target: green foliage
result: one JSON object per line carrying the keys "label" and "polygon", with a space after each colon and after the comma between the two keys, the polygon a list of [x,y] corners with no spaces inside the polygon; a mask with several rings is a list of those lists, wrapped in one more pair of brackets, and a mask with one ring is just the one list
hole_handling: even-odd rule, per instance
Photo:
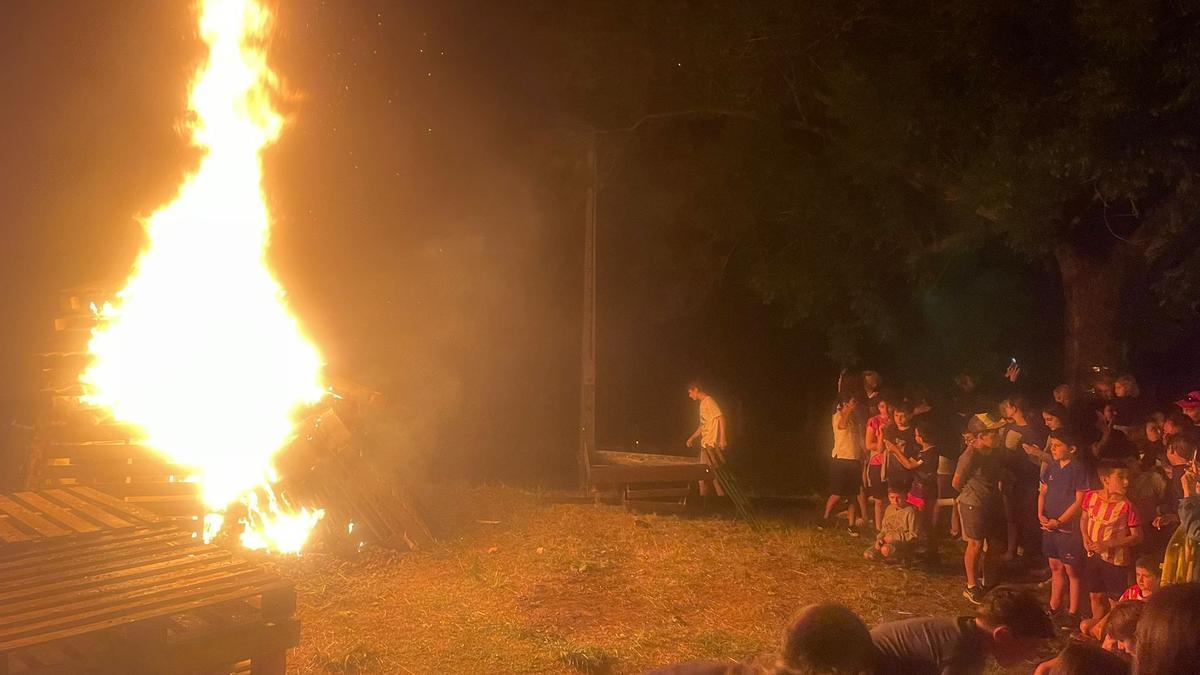
{"label": "green foliage", "polygon": [[1198,283],[1196,243],[1189,234],[1200,196],[1195,187],[1200,137],[1200,12],[1185,3],[1164,1],[1028,3],[773,1],[730,3],[681,1],[646,3],[573,2],[540,9],[548,58],[544,77],[563,78],[564,107],[595,127],[635,127],[629,134],[603,136],[612,153],[631,143],[659,143],[663,153],[687,144],[662,145],[672,129],[708,127],[707,160],[691,165],[694,174],[719,177],[719,184],[674,186],[675,202],[655,222],[706,238],[713,251],[690,265],[711,266],[724,252],[735,251],[720,267],[758,291],[764,300],[787,307],[792,322],[820,317],[834,345],[893,340],[911,299],[901,289],[930,286],[948,258],[998,242],[1033,261],[1067,250],[1127,268],[1125,293],[1150,292],[1164,316],[1195,319],[1196,308],[1177,291]]}

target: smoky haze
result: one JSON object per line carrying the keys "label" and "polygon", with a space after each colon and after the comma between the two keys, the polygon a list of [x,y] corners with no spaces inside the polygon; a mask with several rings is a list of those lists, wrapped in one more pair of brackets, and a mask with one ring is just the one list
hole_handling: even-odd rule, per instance
{"label": "smoky haze", "polygon": [[[323,352],[333,371],[386,393],[398,460],[420,459],[435,474],[551,482],[570,480],[577,417],[582,191],[571,187],[578,161],[572,156],[544,161],[545,111],[536,116],[537,101],[492,58],[500,44],[475,38],[487,34],[487,17],[448,6],[434,12],[397,3],[288,2],[279,8],[270,61],[288,88],[280,105],[292,122],[266,157],[266,189],[274,220],[269,258],[302,325]],[[137,217],[168,201],[196,157],[181,132],[188,83],[202,53],[189,2],[7,2],[0,10],[1,89],[0,134],[6,148],[0,160],[0,221],[4,229],[3,392],[6,418],[27,417],[37,369],[31,355],[48,334],[58,288],[127,276],[143,240]]]}

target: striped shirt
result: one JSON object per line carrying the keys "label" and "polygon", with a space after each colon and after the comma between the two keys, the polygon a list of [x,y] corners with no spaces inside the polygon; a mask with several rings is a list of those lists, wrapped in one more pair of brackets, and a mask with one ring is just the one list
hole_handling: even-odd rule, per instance
{"label": "striped shirt", "polygon": [[1146,598],[1140,586],[1135,584],[1125,590],[1125,591],[1119,599],[1119,602],[1130,600],[1142,601],[1147,599]]}
{"label": "striped shirt", "polygon": [[[1090,490],[1085,495],[1083,503],[1083,511],[1089,515],[1086,532],[1087,538],[1092,541],[1108,541],[1116,537],[1129,534],[1130,529],[1141,525],[1131,502],[1123,497],[1118,501],[1108,501],[1101,490]],[[1098,554],[1101,559],[1116,566],[1128,566],[1133,564],[1131,547],[1127,545],[1106,550]]]}

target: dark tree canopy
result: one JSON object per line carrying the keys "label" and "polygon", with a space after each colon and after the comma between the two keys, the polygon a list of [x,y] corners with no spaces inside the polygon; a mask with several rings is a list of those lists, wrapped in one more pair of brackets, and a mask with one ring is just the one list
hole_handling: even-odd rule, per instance
{"label": "dark tree canopy", "polygon": [[848,360],[867,343],[893,341],[904,334],[905,308],[923,300],[908,291],[929,287],[965,257],[1000,246],[1052,271],[1061,280],[1065,355],[1072,375],[1091,365],[1125,366],[1139,354],[1170,349],[1192,330],[1200,287],[1200,235],[1194,225],[1200,127],[1200,13],[1183,3],[1161,1],[1040,3],[726,2],[679,1],[625,5],[596,2],[566,3],[513,19],[542,25],[546,58],[537,77],[560,78],[565,113],[589,127],[630,129],[601,137],[615,163],[635,145],[673,153],[671,135],[701,138],[705,154],[688,159],[692,182],[659,222],[709,246],[693,264],[748,284],[792,321],[820,318],[837,358]]}

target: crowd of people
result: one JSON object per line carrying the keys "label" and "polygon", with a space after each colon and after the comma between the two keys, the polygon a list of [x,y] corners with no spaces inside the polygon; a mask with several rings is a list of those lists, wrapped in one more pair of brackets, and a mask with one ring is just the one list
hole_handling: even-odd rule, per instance
{"label": "crowd of people", "polygon": [[[790,625],[779,653],[750,662],[679,664],[654,672],[675,675],[730,673],[980,673],[989,655],[1004,666],[1032,658],[1041,642],[1067,632],[1073,637],[1067,648],[1035,669],[1041,675],[1131,673],[1156,675],[1200,673],[1200,475],[1196,460],[1200,441],[1200,390],[1160,406],[1144,399],[1133,376],[1111,377],[1098,373],[1084,392],[1061,383],[1042,401],[1022,388],[1020,366],[1013,360],[993,397],[982,394],[968,375],[955,377],[953,393],[943,404],[918,385],[901,394],[885,390],[882,376],[872,370],[839,382],[839,400],[832,417],[830,488],[820,527],[872,538],[863,556],[880,563],[937,565],[946,555],[961,556],[965,599],[977,607],[973,616],[915,618],[881,624],[869,630],[849,608],[829,603],[805,607]],[[723,463],[726,450],[724,415],[700,383],[691,383],[688,394],[700,404],[700,423],[687,445],[699,445],[704,462]],[[724,493],[717,483],[701,486],[702,494]]]}
{"label": "crowd of people", "polygon": [[[911,387],[904,395],[886,391],[880,374],[867,370],[859,378],[843,379],[838,406],[833,414],[830,492],[824,511],[824,527],[842,527],[855,538],[870,530],[875,541],[863,553],[868,559],[906,563],[935,562],[948,552],[962,555],[965,599],[981,606],[998,581],[1039,583],[1049,587],[1047,609],[1053,622],[1091,645],[1128,660],[1134,653],[1145,601],[1159,594],[1165,585],[1200,581],[1194,552],[1200,533],[1197,450],[1200,445],[1200,390],[1161,406],[1142,398],[1135,377],[1097,375],[1085,392],[1062,383],[1042,401],[1022,390],[1019,365],[1011,363],[996,397],[982,396],[969,376],[956,377],[954,391],[945,404],[934,404],[923,387]],[[1047,667],[1058,673],[1088,654],[1078,645]],[[1170,672],[1200,672],[1199,660],[1187,670]],[[844,506],[845,522],[840,525],[838,510]]]}

